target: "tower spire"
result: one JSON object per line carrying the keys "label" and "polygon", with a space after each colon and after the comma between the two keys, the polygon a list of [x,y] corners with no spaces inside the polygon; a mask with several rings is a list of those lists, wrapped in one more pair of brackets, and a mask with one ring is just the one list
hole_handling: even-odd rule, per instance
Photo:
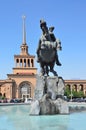
{"label": "tower spire", "polygon": [[26,16],[24,15],[22,16],[23,22],[23,44],[26,44],[26,31],[25,24],[25,20]]}
{"label": "tower spire", "polygon": [[22,17],[23,21],[23,39],[21,47],[20,45],[21,49],[21,55],[28,55],[28,45],[26,43],[26,35],[25,22],[25,18],[27,18],[23,15]]}

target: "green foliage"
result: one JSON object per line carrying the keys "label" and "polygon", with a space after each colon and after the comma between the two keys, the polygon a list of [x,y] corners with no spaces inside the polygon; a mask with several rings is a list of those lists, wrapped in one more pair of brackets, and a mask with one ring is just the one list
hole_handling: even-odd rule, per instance
{"label": "green foliage", "polygon": [[3,100],[6,98],[4,96],[0,96],[0,99]]}
{"label": "green foliage", "polygon": [[[79,98],[84,97],[84,95],[83,91],[79,91],[79,92],[73,90],[75,89],[72,89],[72,97],[75,98]],[[66,96],[67,96],[69,99],[71,95],[71,91],[70,91],[68,86],[66,86],[64,94]]]}
{"label": "green foliage", "polygon": [[73,90],[72,93],[73,93],[73,97],[78,98],[84,97],[84,95],[83,91],[81,91],[77,92]]}
{"label": "green foliage", "polygon": [[65,89],[64,95],[68,97],[69,99],[71,92],[67,86]]}

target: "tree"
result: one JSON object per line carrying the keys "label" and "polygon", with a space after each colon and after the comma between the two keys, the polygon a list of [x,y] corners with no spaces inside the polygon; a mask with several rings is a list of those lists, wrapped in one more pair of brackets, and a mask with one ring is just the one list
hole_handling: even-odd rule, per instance
{"label": "tree", "polygon": [[[83,91],[78,91],[78,92],[73,89],[72,90],[72,97],[75,98],[79,98],[84,97],[84,95]],[[68,86],[66,86],[64,94],[66,96],[67,96],[69,99],[71,95],[71,91]]]}
{"label": "tree", "polygon": [[78,92],[73,90],[72,94],[73,92],[73,95],[74,98],[79,98],[84,97],[84,95],[83,91],[78,91]]}
{"label": "tree", "polygon": [[67,85],[64,92],[64,95],[68,97],[69,99],[70,97],[71,91],[69,89]]}

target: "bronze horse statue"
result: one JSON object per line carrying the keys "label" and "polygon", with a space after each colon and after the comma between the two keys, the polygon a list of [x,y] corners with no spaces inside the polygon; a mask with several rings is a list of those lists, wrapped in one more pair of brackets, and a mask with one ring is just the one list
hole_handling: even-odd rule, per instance
{"label": "bronze horse statue", "polygon": [[57,75],[57,74],[55,70],[54,71],[54,67],[55,63],[60,66],[61,66],[61,64],[58,59],[57,50],[61,50],[62,49],[60,40],[57,40],[54,35],[53,33],[54,27],[50,27],[48,30],[48,28],[45,21],[41,20],[40,21],[40,26],[43,32],[43,33],[39,41],[39,42],[37,50],[37,57],[38,55],[37,59],[38,57],[37,62],[41,63],[40,64],[41,70],[41,74],[43,75],[47,74],[48,77],[49,73],[50,72],[52,72],[56,77]]}

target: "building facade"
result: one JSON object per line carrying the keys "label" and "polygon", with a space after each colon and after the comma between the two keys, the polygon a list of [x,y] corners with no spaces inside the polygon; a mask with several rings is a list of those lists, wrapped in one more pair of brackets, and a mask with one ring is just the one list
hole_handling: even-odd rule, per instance
{"label": "building facade", "polygon": [[86,96],[86,80],[65,80],[65,87],[66,87],[70,90],[71,94],[70,96],[72,100],[73,97],[73,91],[79,92],[83,92],[84,96]]}
{"label": "building facade", "polygon": [[86,80],[65,80],[65,86],[69,87],[69,90],[73,89],[73,90],[77,92],[82,91],[83,91],[84,95],[86,95]]}
{"label": "building facade", "polygon": [[20,48],[21,48],[21,53],[18,55],[14,55],[15,67],[13,69],[13,74],[7,74],[7,77],[9,77],[5,80],[0,80],[0,96],[3,96],[9,99],[16,98],[27,98],[25,97],[29,98],[32,97],[33,99],[35,86],[36,85],[36,81],[37,67],[36,69],[34,64],[35,56],[29,54],[28,51],[28,46],[26,42],[26,38],[25,21],[25,17],[23,17],[23,40],[22,44]]}

